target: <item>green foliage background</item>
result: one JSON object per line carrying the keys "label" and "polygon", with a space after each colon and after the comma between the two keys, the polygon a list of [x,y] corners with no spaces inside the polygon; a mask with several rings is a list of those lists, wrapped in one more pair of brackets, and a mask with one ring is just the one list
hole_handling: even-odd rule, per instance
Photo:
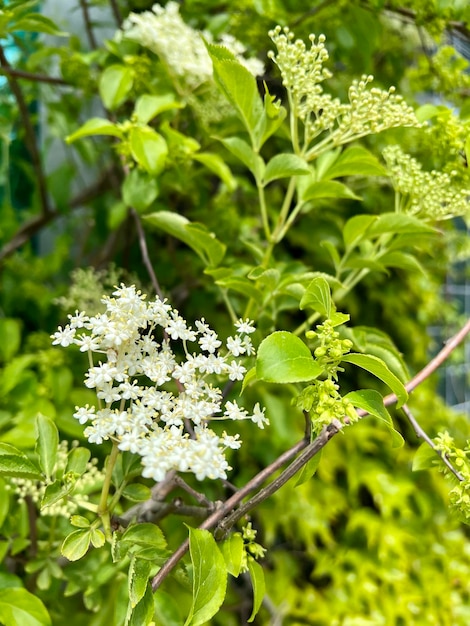
{"label": "green foliage background", "polygon": [[[2,200],[0,223],[0,440],[31,454],[36,443],[35,422],[38,413],[53,419],[64,439],[85,444],[81,427],[72,417],[75,406],[92,402],[92,393],[82,385],[85,357],[50,345],[50,336],[74,309],[99,307],[99,297],[122,280],[153,290],[142,260],[135,223],[122,197],[130,197],[144,224],[152,265],[165,295],[190,320],[204,317],[222,335],[230,334],[230,320],[225,307],[227,295],[241,316],[251,284],[246,275],[259,263],[261,240],[256,190],[251,173],[218,141],[240,131],[241,125],[219,93],[179,93],[158,56],[131,41],[90,46],[84,27],[82,37],[56,36],[49,26],[37,27],[41,35],[25,42],[18,33],[29,28],[6,17],[14,2],[0,13],[0,32],[27,51],[14,68],[37,76],[58,75],[64,84],[22,79],[20,83],[33,127],[46,130],[40,144],[44,181],[51,204],[42,207],[38,172],[27,150],[27,131],[11,87],[3,83],[0,115]],[[339,434],[326,446],[314,478],[298,487],[293,480],[249,515],[267,554],[263,562],[267,595],[254,624],[331,626],[414,625],[464,626],[470,622],[470,548],[467,523],[449,508],[449,480],[435,470],[412,472],[412,463],[419,441],[401,412],[392,415],[406,442],[401,449],[392,448],[391,433],[370,416]],[[470,73],[463,58],[442,53],[454,28],[469,36],[470,10],[466,2],[432,0],[409,2],[359,1],[311,2],[307,8],[302,0],[247,0],[232,2],[186,0],[179,9],[187,24],[215,35],[230,32],[267,64],[264,80],[271,94],[285,98],[278,72],[265,57],[272,44],[266,33],[277,24],[291,26],[303,41],[311,33],[326,34],[333,76],[328,89],[343,98],[352,79],[371,72],[381,88],[393,85],[415,106],[424,98],[441,97],[458,107],[459,116],[451,117],[443,110],[431,120],[436,135],[425,138],[419,129],[395,129],[360,141],[378,157],[385,146],[397,142],[429,168],[457,169],[462,181],[469,181],[464,159],[468,134]],[[18,503],[7,478],[0,478],[0,594],[15,590],[25,607],[39,597],[50,615],[50,622],[39,612],[35,624],[107,626],[124,624],[128,594],[126,566],[112,562],[109,550],[91,550],[82,560],[69,564],[60,554],[61,541],[72,529],[66,517],[40,517],[32,500]],[[440,222],[438,238],[412,241],[425,272],[389,267],[371,273],[337,305],[350,314],[353,325],[375,327],[391,336],[412,375],[425,365],[436,350],[426,329],[445,320],[452,328],[460,322],[458,310],[438,294],[452,262],[465,258],[468,245],[449,222]],[[359,213],[378,214],[394,210],[392,188],[384,176],[353,176],[343,179],[361,199],[323,198],[296,222],[276,251],[276,269],[286,284],[310,271],[334,273],[325,240],[341,251],[345,221]],[[163,171],[123,174],[121,163],[129,154],[109,137],[96,136],[64,143],[88,118],[104,114],[96,94],[111,98],[102,78],[112,65],[129,68],[134,81],[120,102],[108,102],[113,123],[130,118],[139,95],[171,92],[187,106],[164,111],[154,124],[169,146],[169,158]],[[254,436],[250,427],[239,426],[245,445],[233,457],[230,481],[239,487],[305,435],[303,413],[292,405],[290,388],[260,383],[245,390],[245,398],[265,404],[272,425]],[[160,211],[170,211],[203,225],[228,247],[222,269],[209,266],[188,245],[148,218]],[[413,394],[409,405],[429,436],[448,429],[463,448],[469,435],[468,418],[451,413],[437,396],[435,375]],[[275,329],[293,331],[307,318],[285,288],[275,302],[265,296],[275,289],[266,277],[265,291],[252,291],[266,298],[257,312],[258,341]],[[167,579],[155,597],[155,623],[165,626],[182,625],[192,603],[186,569]],[[209,623],[229,626],[246,623],[252,611],[252,585],[244,574],[230,583],[223,608]],[[198,520],[170,515],[159,522],[173,551]],[[280,132],[265,145],[264,160],[288,149],[288,136]],[[344,378],[345,391],[372,384],[370,376],[348,369]],[[268,211],[272,214],[286,192],[281,181],[268,189]],[[118,2],[121,15],[150,8],[154,1]],[[226,487],[206,481],[203,490],[212,501],[227,497]],[[20,624],[21,616],[9,616],[0,595],[0,622]],[[47,166],[59,145],[63,155],[53,170]],[[89,2],[89,6],[108,6],[109,22],[116,28],[109,2]],[[91,454],[102,462],[107,451],[94,446]],[[215,155],[209,164],[196,158],[199,152]],[[35,9],[34,3],[23,3],[23,18]]]}

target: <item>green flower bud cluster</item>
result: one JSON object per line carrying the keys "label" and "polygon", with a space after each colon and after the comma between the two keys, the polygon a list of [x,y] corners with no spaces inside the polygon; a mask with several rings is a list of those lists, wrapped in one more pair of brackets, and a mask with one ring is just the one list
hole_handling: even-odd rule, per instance
{"label": "green flower bud cluster", "polygon": [[[11,478],[11,484],[7,487],[16,494],[18,502],[23,502],[27,496],[40,508],[41,515],[54,517],[62,516],[68,519],[71,515],[76,513],[80,507],[88,506],[90,491],[100,487],[104,479],[104,473],[97,468],[97,460],[93,459],[87,463],[86,470],[81,476],[68,476],[64,474],[68,461],[69,445],[67,441],[61,441],[58,448],[56,464],[54,470],[55,479],[74,483],[72,492],[59,500],[41,508],[42,501],[46,493],[46,489],[49,483],[45,481],[40,483],[31,479]],[[74,442],[73,447],[77,446],[79,442]]]}
{"label": "green flower bud cluster", "polygon": [[342,371],[339,365],[344,355],[350,351],[353,345],[351,341],[347,339],[340,339],[339,332],[335,328],[331,320],[327,320],[322,324],[317,326],[315,331],[308,331],[308,339],[317,339],[320,345],[314,349],[314,357],[326,373],[328,377],[337,380],[337,372]]}
{"label": "green flower bud cluster", "polygon": [[255,541],[258,532],[252,528],[251,522],[248,523],[242,530],[242,538],[244,543],[243,548],[243,552],[241,564],[241,572],[245,572],[248,571],[248,563],[251,558],[257,560],[264,557],[267,548],[265,548]]}
{"label": "green flower bud cluster", "polygon": [[336,420],[340,422],[349,424],[358,420],[358,415],[352,403],[347,399],[341,396],[339,392],[339,385],[331,379],[317,381],[303,389],[301,393],[296,400],[296,405],[310,414],[313,428],[313,434],[318,434],[322,428]]}
{"label": "green flower bud cluster", "polygon": [[393,87],[386,91],[376,88],[369,89],[368,84],[373,80],[372,76],[362,76],[360,80],[353,81],[349,89],[349,104],[343,103],[337,98],[323,92],[322,82],[332,77],[332,73],[323,66],[329,57],[325,44],[325,35],[320,35],[317,40],[314,35],[310,35],[311,46],[309,51],[303,41],[294,39],[293,33],[289,29],[278,26],[269,33],[277,48],[277,54],[271,52],[267,55],[278,65],[294,114],[305,124],[306,145],[326,130],[330,134],[331,145],[341,145],[363,136],[397,126],[420,126],[412,108],[406,104],[401,96],[395,95]]}
{"label": "green flower bud cluster", "polygon": [[[434,443],[438,451],[445,455],[450,462],[457,471],[462,479],[452,488],[449,494],[452,506],[456,508],[464,517],[467,521],[470,521],[470,447],[469,442],[464,450],[457,447],[453,438],[446,431],[441,433],[434,439]],[[440,464],[440,468],[455,481],[455,477],[445,465]]]}
{"label": "green flower bud cluster", "polygon": [[451,171],[450,173],[433,170],[429,172],[423,170],[419,162],[401,150],[400,146],[394,145],[384,149],[383,154],[395,191],[402,196],[400,200],[400,210],[407,213],[431,220],[441,220],[463,215],[470,215],[470,189],[465,188],[455,181],[458,171]]}

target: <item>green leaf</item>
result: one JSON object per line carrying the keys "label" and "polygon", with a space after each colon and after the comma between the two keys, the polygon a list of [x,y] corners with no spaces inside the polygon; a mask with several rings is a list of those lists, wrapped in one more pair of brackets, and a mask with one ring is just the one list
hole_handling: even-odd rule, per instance
{"label": "green leaf", "polygon": [[263,177],[263,185],[267,185],[268,183],[278,179],[300,175],[307,175],[311,173],[306,161],[294,154],[284,153],[275,155],[267,164]]}
{"label": "green leaf", "polygon": [[387,267],[393,267],[403,269],[409,271],[416,271],[426,275],[426,272],[423,267],[413,255],[400,251],[392,251],[380,256],[380,261]]}
{"label": "green leaf", "polygon": [[345,398],[349,400],[355,407],[363,410],[382,421],[390,429],[392,436],[392,444],[393,448],[400,447],[405,443],[401,435],[394,427],[392,419],[383,402],[383,397],[375,390],[366,389],[351,392],[345,395]]}
{"label": "green leaf", "polygon": [[133,609],[129,602],[128,612],[126,616],[125,626],[148,626],[155,624],[154,619],[154,599],[150,583],[148,583],[146,587],[144,596],[136,606]]}
{"label": "green leaf", "polygon": [[120,139],[123,139],[124,135],[122,130],[115,124],[106,119],[100,118],[91,118],[76,131],[70,135],[66,137],[66,142],[71,143],[81,138],[90,136],[101,135],[105,135],[114,136]]}
{"label": "green leaf", "polygon": [[226,566],[228,573],[235,577],[239,576],[241,568],[243,555],[243,547],[244,543],[241,534],[237,532],[233,533],[225,540],[220,545],[220,549],[225,561]]}
{"label": "green leaf", "polygon": [[3,626],[51,626],[51,619],[42,601],[33,594],[22,588],[13,588],[0,589],[0,621]]}
{"label": "green leaf", "polygon": [[25,454],[15,447],[5,443],[0,443],[0,474],[6,476],[28,479],[39,480],[43,480],[44,477],[40,470]]}
{"label": "green leaf", "polygon": [[355,215],[347,221],[343,229],[343,237],[346,248],[350,249],[354,247],[362,240],[367,237],[367,232],[372,223],[376,221],[377,217],[372,215]]}
{"label": "green leaf", "polygon": [[241,392],[242,393],[245,391],[246,387],[250,385],[253,382],[257,380],[256,373],[256,367],[251,367],[246,373],[243,380]]}
{"label": "green leaf", "polygon": [[382,360],[374,356],[354,353],[343,356],[342,361],[343,362],[351,363],[368,371],[388,385],[393,392],[397,397],[397,406],[398,408],[404,404],[407,400],[408,394],[402,382],[393,374]]}
{"label": "green leaf", "polygon": [[68,36],[68,33],[60,30],[52,20],[41,14],[31,12],[26,15],[17,21],[14,22],[11,30],[18,31],[23,31],[41,33],[61,37]]}
{"label": "green leaf", "polygon": [[85,529],[79,529],[69,534],[62,543],[61,551],[62,555],[70,561],[76,561],[83,557],[87,553],[91,539],[91,532],[89,528]]}
{"label": "green leaf", "polygon": [[261,606],[265,593],[265,578],[263,569],[259,563],[252,558],[248,560],[248,568],[253,588],[253,607],[251,615],[247,622],[253,622]]}
{"label": "green leaf", "polygon": [[70,522],[72,526],[79,528],[89,528],[90,526],[90,521],[86,518],[80,515],[72,515],[70,519]]}
{"label": "green leaf", "polygon": [[263,102],[263,113],[259,119],[254,132],[255,144],[259,150],[263,146],[267,139],[275,133],[282,124],[287,115],[287,111],[274,96],[270,94],[266,83],[264,83],[265,92]]}
{"label": "green leaf", "polygon": [[193,569],[193,596],[192,605],[184,626],[198,626],[205,623],[217,613],[225,597],[227,581],[227,572],[224,559],[210,531],[189,528],[189,538],[190,552]]}
{"label": "green leaf", "polygon": [[[7,518],[10,507],[10,484],[7,485],[6,481],[0,478],[0,528],[2,527],[5,520]],[[3,559],[2,546],[2,542],[0,540],[0,561],[4,560]],[[8,549],[8,543],[7,546]]]}
{"label": "green leaf", "polygon": [[465,143],[465,148],[464,146],[466,160],[467,164],[470,164],[470,134],[468,134]]}
{"label": "green leaf", "polygon": [[134,483],[136,484],[127,485],[122,492],[123,497],[134,502],[142,502],[151,499],[152,493],[149,487],[145,485],[138,483]]}
{"label": "green leaf", "polygon": [[308,286],[305,293],[302,298],[300,304],[300,309],[310,308],[324,316],[329,318],[334,310],[334,305],[331,298],[331,293],[330,286],[324,277],[315,277]]}
{"label": "green leaf", "polygon": [[122,196],[125,204],[129,207],[133,207],[137,212],[141,213],[147,209],[154,201],[158,197],[159,189],[157,179],[149,173],[138,168],[133,168],[125,178],[122,187]]}
{"label": "green leaf", "polygon": [[69,451],[65,473],[73,473],[78,475],[82,475],[86,471],[89,460],[91,456],[91,452],[87,448],[79,447],[73,449]]}
{"label": "green leaf", "polygon": [[430,469],[434,469],[439,461],[439,455],[428,443],[424,442],[420,446],[417,450],[414,456],[412,466],[412,471],[420,471]]}
{"label": "green leaf", "polygon": [[373,154],[366,149],[360,146],[354,146],[346,149],[335,161],[329,169],[327,169],[323,176],[324,179],[331,179],[346,176],[356,175],[365,176],[382,176],[387,175],[387,171]]}
{"label": "green leaf", "polygon": [[310,459],[302,468],[295,484],[296,487],[303,484],[312,478],[315,474],[318,468],[322,455],[322,450],[321,450]]}
{"label": "green leaf", "polygon": [[219,279],[215,281],[216,284],[225,289],[229,289],[235,291],[244,295],[248,297],[256,299],[259,302],[261,298],[261,293],[256,287],[253,282],[246,278],[242,277],[230,276],[230,277]]}
{"label": "green leaf", "polygon": [[90,537],[93,547],[98,548],[104,546],[106,540],[105,537],[104,532],[99,529],[94,528],[91,531]]}
{"label": "green leaf", "polygon": [[152,566],[151,562],[145,559],[141,559],[134,555],[133,555],[130,562],[128,578],[128,586],[130,603],[133,609],[144,596],[146,591]]}
{"label": "green leaf", "polygon": [[309,349],[303,341],[293,334],[285,331],[276,331],[264,339],[259,346],[256,363],[256,375],[259,380],[275,383],[290,383],[314,380],[323,372],[322,368],[313,358]]}
{"label": "green leaf", "polygon": [[237,188],[237,183],[230,169],[219,155],[211,153],[198,153],[193,156],[193,160],[199,162],[204,165],[218,176],[226,185],[229,191],[233,191]]}
{"label": "green leaf", "polygon": [[130,147],[132,155],[136,162],[145,170],[149,173],[154,175],[158,174],[164,169],[168,152],[168,147],[166,141],[161,135],[151,128],[147,126],[137,126],[132,128],[129,135]]}
{"label": "green leaf", "polygon": [[255,178],[256,180],[260,181],[264,175],[265,165],[263,159],[257,154],[254,151],[247,142],[237,137],[229,137],[231,138],[220,139],[221,143],[237,158],[248,168]]}
{"label": "green leaf", "polygon": [[128,544],[126,547],[136,554],[143,549],[151,548],[158,552],[162,552],[166,549],[167,543],[162,531],[159,527],[151,523],[142,523],[138,524],[134,524],[128,527],[121,538],[121,544]]}
{"label": "green leaf", "polygon": [[68,495],[73,491],[74,486],[74,482],[70,480],[65,485],[61,480],[57,480],[47,485],[43,496],[41,502],[41,510],[46,508],[58,502]]}
{"label": "green leaf", "polygon": [[21,324],[20,320],[12,318],[0,318],[0,359],[4,361],[8,361],[18,352],[21,341]]}
{"label": "green leaf", "polygon": [[219,264],[225,254],[226,246],[216,239],[215,235],[209,232],[204,225],[190,222],[184,217],[178,214],[167,211],[159,211],[143,217],[148,223],[161,229],[180,240],[193,249],[198,254],[205,264],[215,266]]}
{"label": "green leaf", "polygon": [[368,235],[372,236],[376,236],[384,234],[408,234],[437,233],[436,229],[423,222],[415,216],[399,213],[385,213],[378,216],[374,223],[369,228]]}
{"label": "green leaf", "polygon": [[176,101],[174,94],[170,94],[156,95],[145,94],[139,97],[135,105],[134,114],[136,121],[141,124],[146,124],[156,116],[161,113],[173,109],[185,107],[181,102]]}
{"label": "green leaf", "polygon": [[349,187],[342,183],[335,181],[316,181],[309,184],[301,193],[301,201],[306,202],[312,200],[324,198],[331,198],[350,199],[361,200],[361,198],[354,193]]}
{"label": "green leaf", "polygon": [[263,114],[263,106],[259,95],[256,81],[253,75],[240,63],[234,57],[230,58],[226,54],[227,50],[221,51],[222,46],[205,43],[212,60],[214,71],[214,76],[216,83],[222,92],[235,109],[254,141],[256,125]]}
{"label": "green leaf", "polygon": [[59,435],[57,427],[51,419],[39,413],[36,419],[36,450],[39,460],[40,466],[48,479],[51,478],[56,464],[59,441]]}
{"label": "green leaf", "polygon": [[134,82],[134,72],[130,67],[120,64],[115,64],[106,68],[102,74],[99,81],[99,92],[105,108],[112,111],[119,107],[125,100],[129,94]]}

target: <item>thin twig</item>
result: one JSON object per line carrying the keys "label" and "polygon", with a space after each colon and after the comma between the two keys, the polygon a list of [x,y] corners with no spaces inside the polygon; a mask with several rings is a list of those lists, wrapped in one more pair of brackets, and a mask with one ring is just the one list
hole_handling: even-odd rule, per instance
{"label": "thin twig", "polygon": [[207,508],[213,509],[215,507],[214,503],[209,500],[204,494],[198,492],[189,485],[186,482],[182,477],[177,474],[174,477],[174,481],[175,485],[179,487],[185,491],[190,495],[198,502],[203,505]]}
{"label": "thin twig", "polygon": [[446,454],[439,450],[432,440],[423,429],[419,424],[407,405],[406,404],[401,407],[411,424],[418,438],[422,438],[436,453],[441,459],[448,468],[457,478],[461,483],[464,479],[463,476],[456,470],[446,455]]}
{"label": "thin twig", "polygon": [[152,265],[150,261],[147,244],[144,231],[141,222],[140,217],[136,210],[130,207],[130,212],[135,221],[138,235],[139,244],[143,261],[151,280],[153,288],[160,298],[163,299],[164,297]]}
{"label": "thin twig", "polygon": [[[7,74],[6,78],[17,103],[25,136],[25,143],[30,154],[37,181],[42,214],[46,215],[51,212],[47,190],[46,180],[36,139],[36,136],[29,112],[27,104],[21,88],[16,79],[12,74]],[[3,49],[2,45],[0,45],[0,66],[5,70],[11,68]]]}
{"label": "thin twig", "polygon": [[80,6],[82,11],[85,28],[91,49],[97,49],[97,44],[93,29],[93,25],[90,16],[88,7],[87,0],[80,0]]}
{"label": "thin twig", "polygon": [[118,4],[116,0],[110,0],[110,3],[113,14],[118,28],[120,28],[122,24],[122,17]]}
{"label": "thin twig", "polygon": [[33,82],[48,83],[46,84],[65,85],[63,86],[70,85],[64,79],[56,77],[52,77],[44,74],[38,74],[17,69],[10,67],[1,66],[0,71],[0,75],[12,76],[16,78],[25,79]]}

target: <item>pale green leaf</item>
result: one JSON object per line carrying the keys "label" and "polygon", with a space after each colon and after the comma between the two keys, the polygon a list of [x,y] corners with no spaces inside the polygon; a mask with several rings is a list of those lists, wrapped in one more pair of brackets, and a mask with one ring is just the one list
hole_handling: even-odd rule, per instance
{"label": "pale green leaf", "polygon": [[90,521],[86,518],[80,515],[72,515],[70,518],[70,522],[72,526],[79,528],[89,528],[90,526]]}
{"label": "pale green leaf", "polygon": [[128,578],[128,587],[130,603],[133,609],[144,596],[146,591],[152,566],[151,562],[133,555],[130,562]]}
{"label": "pale green leaf", "polygon": [[212,153],[198,153],[193,156],[193,160],[197,161],[204,165],[218,176],[226,185],[229,191],[233,191],[237,188],[237,183],[230,169],[219,155]]}
{"label": "pale green leaf", "polygon": [[323,175],[323,179],[331,179],[346,176],[356,175],[365,176],[382,176],[387,175],[387,171],[373,154],[365,148],[360,146],[354,146],[346,149],[335,161],[330,168],[325,171]]}
{"label": "pale green leaf", "polygon": [[440,462],[439,455],[427,442],[423,442],[417,450],[413,458],[412,467],[412,471],[419,471],[436,468],[434,467]]}
{"label": "pale green leaf", "polygon": [[309,184],[301,193],[301,200],[305,202],[317,199],[328,198],[332,199],[336,198],[341,199],[351,199],[360,200],[361,198],[354,193],[349,187],[342,183],[335,181],[316,181]]}
{"label": "pale green leaf", "polygon": [[193,569],[193,598],[191,608],[184,626],[200,626],[212,618],[218,611],[225,597],[227,581],[227,571],[224,559],[210,531],[189,528],[189,538],[190,552]]}
{"label": "pale green leaf", "polygon": [[99,81],[99,90],[100,96],[106,109],[110,110],[114,110],[123,103],[129,94],[134,82],[134,74],[132,69],[128,66],[120,64],[115,64],[106,68],[102,74]]}
{"label": "pale green leaf", "polygon": [[25,31],[38,33],[42,33],[55,36],[62,37],[68,36],[68,33],[61,30],[57,26],[51,19],[39,13],[31,12],[20,19],[14,22],[11,28],[12,31]]}
{"label": "pale green leaf", "polygon": [[244,543],[241,534],[237,532],[232,534],[220,544],[220,549],[225,561],[226,566],[228,573],[235,577],[239,576],[241,568],[243,555],[243,547]]}
{"label": "pale green leaf", "polygon": [[144,217],[145,221],[151,225],[161,229],[183,242],[194,250],[207,265],[215,266],[219,264],[225,254],[226,246],[223,244],[201,224],[192,223],[184,217],[178,214],[167,211],[159,211]]}
{"label": "pale green leaf", "polygon": [[135,105],[134,114],[136,121],[141,124],[146,124],[160,113],[177,108],[183,108],[184,105],[180,102],[176,101],[174,94],[156,95],[144,94],[139,97]]}
{"label": "pale green leaf", "polygon": [[151,499],[152,493],[149,487],[140,483],[135,483],[126,486],[122,492],[123,497],[134,502],[143,502]]}
{"label": "pale green leaf", "polygon": [[10,588],[0,589],[0,623],[4,626],[51,626],[51,619],[42,601],[37,597],[23,588]]}
{"label": "pale green leaf", "polygon": [[260,301],[261,297],[261,293],[256,287],[253,282],[246,278],[242,277],[230,276],[230,277],[219,279],[215,281],[216,284],[225,289],[233,290],[246,296]]}
{"label": "pale green leaf", "polygon": [[276,99],[276,97],[270,94],[266,83],[264,83],[265,93],[263,103],[263,112],[257,123],[254,133],[255,144],[259,151],[269,137],[273,135],[280,127],[287,115],[287,110]]}
{"label": "pale green leaf", "polygon": [[0,359],[4,361],[8,361],[18,352],[21,341],[21,321],[17,319],[4,317],[0,319]]}
{"label": "pale green leaf", "polygon": [[257,180],[261,180],[264,175],[265,165],[263,159],[257,154],[254,151],[247,142],[237,137],[229,137],[231,138],[220,139],[221,143],[238,159],[247,167]]}
{"label": "pale green leaf", "polygon": [[355,215],[347,221],[343,229],[343,237],[346,248],[350,249],[354,247],[362,240],[367,237],[367,232],[372,223],[378,218],[372,215]]}
{"label": "pale green leaf", "polygon": [[74,487],[74,483],[71,479],[64,484],[61,480],[57,480],[47,485],[45,491],[41,500],[41,510],[46,508],[60,501],[71,493]]}
{"label": "pale green leaf", "polygon": [[306,175],[310,174],[310,170],[305,160],[294,154],[284,153],[276,154],[267,164],[263,177],[263,184],[265,185],[273,181],[281,178],[285,178],[298,175]]}
{"label": "pale green leaf", "polygon": [[251,615],[247,622],[253,622],[261,606],[265,593],[265,578],[263,569],[259,563],[253,559],[248,559],[248,568],[253,588],[253,607]]}
{"label": "pale green leaf", "polygon": [[309,349],[303,341],[291,333],[284,331],[276,331],[264,339],[259,346],[256,363],[256,375],[259,380],[275,383],[290,383],[314,380],[323,372],[322,368],[313,358]]}
{"label": "pale green leaf", "polygon": [[91,536],[91,532],[89,528],[85,529],[79,529],[69,534],[62,543],[61,554],[70,561],[76,561],[83,557],[87,552],[90,544]]}
{"label": "pale green leaf", "polygon": [[379,215],[373,224],[369,228],[368,235],[372,236],[376,236],[384,234],[431,234],[437,232],[436,229],[430,226],[414,216],[401,213],[396,213],[392,212]]}
{"label": "pale green leaf", "polygon": [[142,598],[134,608],[132,607],[129,601],[128,611],[124,626],[150,626],[155,624],[154,619],[154,598],[150,583],[148,583],[146,587],[145,592]]}
{"label": "pale green leaf", "polygon": [[66,142],[71,143],[76,140],[85,137],[99,135],[107,135],[116,137],[123,140],[123,131],[115,124],[106,119],[100,118],[91,118],[76,131],[70,135],[66,137]]}
{"label": "pale green leaf", "polygon": [[322,450],[321,450],[314,456],[304,465],[299,473],[295,486],[299,486],[303,484],[312,478],[315,474],[318,468],[322,455]]}
{"label": "pale green leaf", "polygon": [[105,545],[105,536],[102,530],[98,529],[93,529],[90,535],[91,543],[95,548],[99,548]]}
{"label": "pale green leaf", "polygon": [[36,450],[39,460],[40,466],[48,479],[51,478],[56,464],[59,440],[59,435],[57,427],[51,419],[39,413],[36,419]]}
{"label": "pale green leaf", "polygon": [[387,267],[393,267],[403,269],[409,271],[414,271],[419,272],[425,276],[426,272],[420,262],[413,255],[400,251],[392,251],[380,256],[380,261]]}
{"label": "pale green leaf", "polygon": [[350,363],[368,371],[389,386],[392,391],[397,397],[397,407],[402,406],[407,400],[408,394],[402,382],[394,375],[383,361],[375,356],[363,354],[352,353],[344,356],[343,355],[342,362]]}
{"label": "pale green leaf", "polygon": [[70,473],[81,475],[86,471],[88,462],[89,462],[91,456],[91,452],[87,448],[80,447],[71,449],[68,454],[67,464],[65,472]]}
{"label": "pale green leaf", "polygon": [[37,465],[30,460],[24,453],[10,445],[5,443],[0,443],[0,475],[19,478],[38,480],[42,480],[45,478]]}
{"label": "pale green leaf", "polygon": [[330,287],[325,278],[321,277],[315,277],[308,286],[305,293],[302,298],[300,305],[301,310],[308,308],[318,312],[325,317],[329,318],[334,309],[334,305],[332,301]]}
{"label": "pale green leaf", "polygon": [[154,175],[159,174],[164,168],[168,152],[168,147],[166,141],[161,135],[151,128],[147,126],[138,126],[131,129],[129,137],[131,153],[136,162],[147,172]]}
{"label": "pale green leaf", "polygon": [[392,436],[392,447],[401,447],[404,443],[403,437],[401,435],[394,427],[392,419],[383,402],[383,397],[375,390],[368,389],[350,392],[344,397],[349,400],[355,407],[363,410],[381,421],[390,429]]}
{"label": "pale green leaf", "polygon": [[124,180],[122,187],[122,197],[124,202],[127,207],[131,207],[140,213],[146,210],[154,201],[157,197],[159,192],[158,182],[154,175],[149,174],[149,173],[138,168],[133,168],[127,175]]}

